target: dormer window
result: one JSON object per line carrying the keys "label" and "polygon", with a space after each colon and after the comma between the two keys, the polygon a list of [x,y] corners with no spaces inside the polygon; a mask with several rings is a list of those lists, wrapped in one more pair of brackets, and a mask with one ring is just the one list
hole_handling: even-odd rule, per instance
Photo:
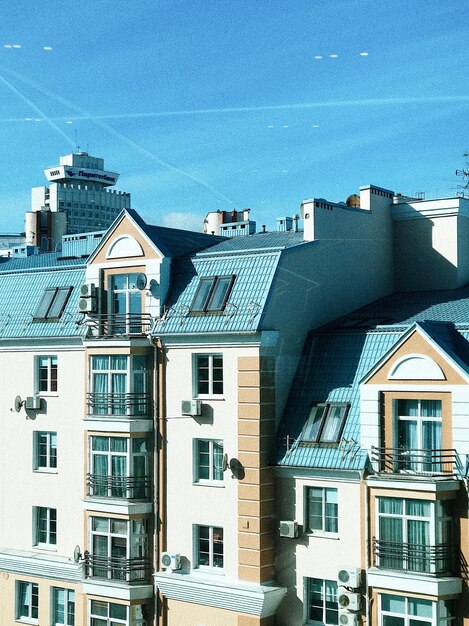
{"label": "dormer window", "polygon": [[229,276],[201,277],[190,309],[193,313],[216,312],[220,312],[224,310],[236,276]]}
{"label": "dormer window", "polygon": [[346,403],[332,403],[316,403],[312,405],[309,414],[308,419],[301,435],[302,442],[328,443],[337,443],[342,432],[349,409],[350,405]]}
{"label": "dormer window", "polygon": [[35,321],[52,320],[58,320],[61,316],[64,310],[73,287],[56,287],[54,288],[46,288],[33,318]]}

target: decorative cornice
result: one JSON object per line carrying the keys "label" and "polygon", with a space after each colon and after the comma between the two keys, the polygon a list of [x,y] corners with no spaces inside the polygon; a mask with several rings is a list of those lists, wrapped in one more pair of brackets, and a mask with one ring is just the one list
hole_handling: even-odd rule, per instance
{"label": "decorative cornice", "polygon": [[61,580],[71,582],[81,582],[83,579],[83,565],[74,563],[74,562],[63,557],[53,557],[40,554],[25,552],[21,553],[10,551],[0,551],[0,570],[5,572],[43,578]]}

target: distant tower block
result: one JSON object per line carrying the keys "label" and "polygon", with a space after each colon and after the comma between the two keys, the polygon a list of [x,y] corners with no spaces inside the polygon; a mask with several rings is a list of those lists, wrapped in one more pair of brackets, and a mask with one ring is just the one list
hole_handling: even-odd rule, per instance
{"label": "distant tower block", "polygon": [[107,229],[123,208],[130,208],[130,193],[112,190],[108,188],[115,185],[119,177],[118,173],[104,170],[104,159],[91,156],[85,152],[77,152],[60,157],[60,164],[43,170],[50,186],[36,187],[32,188],[31,203],[31,212],[26,214],[26,240],[28,244],[40,246],[44,250],[52,250],[64,234],[100,231]]}

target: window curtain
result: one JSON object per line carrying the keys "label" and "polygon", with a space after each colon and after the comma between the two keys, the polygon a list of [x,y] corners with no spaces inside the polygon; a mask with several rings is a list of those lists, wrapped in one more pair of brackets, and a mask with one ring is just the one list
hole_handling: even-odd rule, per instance
{"label": "window curtain", "polygon": [[93,356],[92,359],[93,381],[94,405],[94,414],[107,414],[107,408],[108,380],[109,356]]}
{"label": "window curtain", "polygon": [[55,624],[65,624],[65,589],[57,588],[54,591],[54,620]]}
{"label": "window curtain", "polygon": [[325,489],[325,531],[329,532],[338,533],[338,493],[336,489]]}
{"label": "window curtain", "polygon": [[330,406],[326,418],[321,436],[321,440],[325,442],[336,442],[338,439],[345,415],[346,406]]}
{"label": "window curtain", "polygon": [[213,441],[213,480],[223,480],[223,445]]}
{"label": "window curtain", "polygon": [[403,542],[404,538],[403,529],[403,521],[402,517],[387,517],[391,515],[402,516],[403,512],[403,500],[396,498],[379,498],[379,539],[380,543],[379,554],[379,563],[380,567],[392,569],[402,570],[404,565],[403,554]]}
{"label": "window curtain", "polygon": [[[408,563],[408,568],[410,571],[430,573],[431,569],[431,565],[429,552],[430,542],[430,524],[429,520],[417,520],[407,519],[407,541],[409,546]],[[425,501],[415,500],[406,500],[406,512],[408,516],[430,518],[430,503]]]}
{"label": "window curtain", "polygon": [[[109,438],[97,436],[92,438],[93,458],[93,495],[98,496],[108,496],[108,488],[107,483],[109,472],[109,460],[108,456],[109,444]],[[105,454],[100,454],[101,451]]]}

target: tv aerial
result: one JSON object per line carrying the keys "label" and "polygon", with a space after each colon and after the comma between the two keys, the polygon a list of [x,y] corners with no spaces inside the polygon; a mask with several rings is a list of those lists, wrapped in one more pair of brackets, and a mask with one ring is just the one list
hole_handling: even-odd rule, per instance
{"label": "tv aerial", "polygon": [[[463,179],[463,185],[461,185],[463,189],[465,189],[469,188],[469,162],[466,161],[465,167],[456,170],[456,175],[462,177]],[[466,149],[466,152],[462,156],[466,158],[469,157],[469,153]]]}

